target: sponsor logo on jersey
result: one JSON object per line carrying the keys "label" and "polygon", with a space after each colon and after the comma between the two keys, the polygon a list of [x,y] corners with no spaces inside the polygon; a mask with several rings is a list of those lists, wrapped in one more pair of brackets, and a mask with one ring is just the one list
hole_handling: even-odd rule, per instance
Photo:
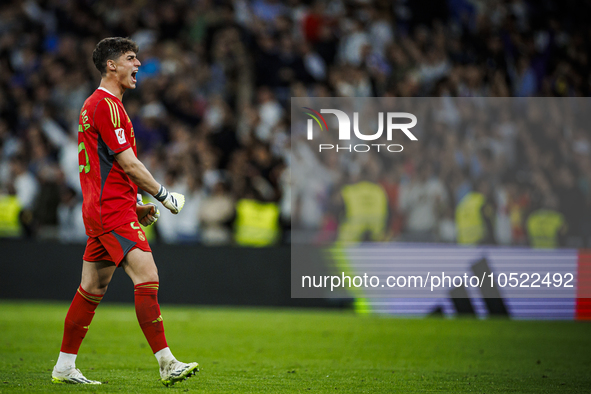
{"label": "sponsor logo on jersey", "polygon": [[123,128],[119,128],[115,130],[115,131],[118,141],[121,144],[126,144],[125,131]]}

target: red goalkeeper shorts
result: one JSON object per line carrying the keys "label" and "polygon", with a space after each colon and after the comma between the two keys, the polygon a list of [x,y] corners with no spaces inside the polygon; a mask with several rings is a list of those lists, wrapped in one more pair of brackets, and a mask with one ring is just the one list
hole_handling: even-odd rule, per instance
{"label": "red goalkeeper shorts", "polygon": [[141,228],[138,222],[132,222],[118,227],[110,232],[97,237],[89,237],[83,258],[86,261],[92,262],[105,260],[114,262],[118,267],[127,253],[135,248],[138,248],[144,251],[151,252],[151,249],[149,245],[144,232]]}

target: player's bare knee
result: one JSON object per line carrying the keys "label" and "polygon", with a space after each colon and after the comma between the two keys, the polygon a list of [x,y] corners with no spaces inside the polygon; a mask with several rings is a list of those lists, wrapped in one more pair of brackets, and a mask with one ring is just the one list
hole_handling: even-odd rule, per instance
{"label": "player's bare knee", "polygon": [[150,280],[147,281],[151,282],[159,282],[159,278],[157,274],[157,273],[152,275]]}
{"label": "player's bare knee", "polygon": [[81,283],[81,287],[87,292],[91,294],[102,295],[106,293],[108,287],[108,283],[106,284],[102,284],[94,282],[90,282],[86,281],[85,283],[84,279]]}
{"label": "player's bare knee", "polygon": [[142,282],[159,282],[159,278],[157,270],[155,266],[148,269],[146,269],[143,273],[142,277]]}
{"label": "player's bare knee", "polygon": [[107,291],[108,285],[100,287],[98,287],[96,288],[94,293],[92,294],[97,294],[104,295]]}

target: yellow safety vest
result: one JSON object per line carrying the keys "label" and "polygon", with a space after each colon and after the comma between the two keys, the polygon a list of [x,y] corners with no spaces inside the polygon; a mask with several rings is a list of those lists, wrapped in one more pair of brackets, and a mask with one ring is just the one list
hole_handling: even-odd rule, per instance
{"label": "yellow safety vest", "polygon": [[21,228],[19,220],[19,216],[21,209],[21,207],[17,197],[13,195],[0,195],[0,237],[19,237],[21,234]]}
{"label": "yellow safety vest", "polygon": [[385,228],[388,212],[388,201],[387,196],[384,190],[380,185],[366,181],[363,181],[355,184],[344,186],[341,191],[345,207],[345,219],[339,229],[339,233],[338,240],[342,242],[360,242],[365,234],[369,232],[373,241],[379,241],[383,240],[385,233]]}
{"label": "yellow safety vest", "polygon": [[558,233],[565,223],[563,215],[558,212],[551,210],[542,209],[532,212],[527,220],[526,224],[531,246],[535,248],[556,248],[558,245]]}
{"label": "yellow safety vest", "polygon": [[470,192],[461,200],[456,209],[456,218],[457,238],[458,244],[472,245],[477,244],[483,240],[486,232],[485,224],[482,215],[481,210],[485,202],[485,197],[480,193],[474,192]]}
{"label": "yellow safety vest", "polygon": [[279,219],[280,211],[278,205],[274,203],[265,203],[249,199],[242,199],[237,202],[236,209],[235,234],[235,239],[238,245],[259,247],[271,245],[276,242],[279,234]]}

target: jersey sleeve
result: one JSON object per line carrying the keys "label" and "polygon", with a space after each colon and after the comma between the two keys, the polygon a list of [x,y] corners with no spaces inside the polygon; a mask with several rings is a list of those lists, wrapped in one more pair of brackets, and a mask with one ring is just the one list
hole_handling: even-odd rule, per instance
{"label": "jersey sleeve", "polygon": [[95,127],[103,140],[109,149],[109,154],[115,154],[123,151],[131,147],[130,142],[126,134],[125,128],[127,116],[111,98],[105,98],[98,103],[95,113],[94,118]]}

